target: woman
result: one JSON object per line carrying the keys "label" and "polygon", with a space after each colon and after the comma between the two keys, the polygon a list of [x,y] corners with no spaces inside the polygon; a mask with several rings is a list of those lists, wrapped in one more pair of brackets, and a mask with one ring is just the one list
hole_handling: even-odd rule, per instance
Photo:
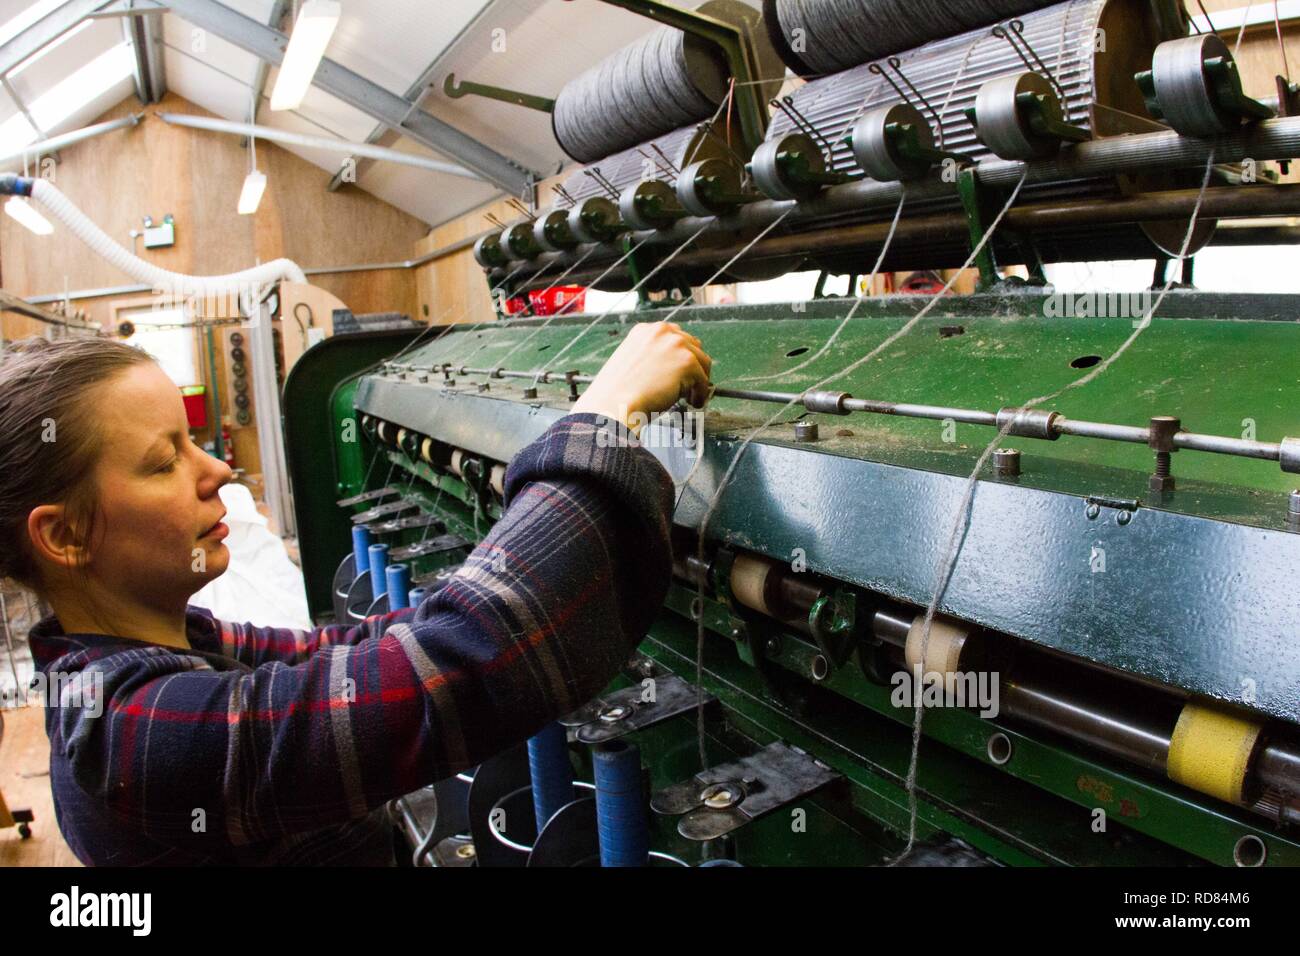
{"label": "woman", "polygon": [[232,478],[230,470],[191,441],[179,390],[147,355],[121,343],[101,339],[19,343],[0,365],[0,571],[36,590],[54,610],[30,632],[33,655],[46,680],[52,787],[60,827],[74,853],[86,864],[392,863],[391,831],[383,808],[386,801],[475,765],[586,702],[612,678],[644,635],[665,594],[670,574],[671,481],[657,461],[636,443],[630,427],[684,397],[699,406],[707,396],[711,362],[697,340],[670,323],[636,325],[568,415],[515,457],[505,478],[506,513],[449,582],[417,608],[307,632],[217,621],[186,599],[228,566],[218,489]]}

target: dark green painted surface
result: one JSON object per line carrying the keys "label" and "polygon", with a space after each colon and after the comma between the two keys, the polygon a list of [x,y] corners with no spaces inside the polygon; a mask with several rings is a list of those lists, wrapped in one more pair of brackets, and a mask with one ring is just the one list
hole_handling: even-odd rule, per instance
{"label": "dark green painted surface", "polygon": [[[953,832],[1003,862],[1101,865],[1229,863],[1236,838],[1251,832],[1266,839],[1270,864],[1295,864],[1300,858],[1298,845],[1262,827],[1248,814],[1044,737],[996,724],[1014,740],[1014,759],[1001,769],[988,763],[984,748],[993,724],[965,711],[929,711],[920,771],[920,833]],[[769,658],[745,664],[732,641],[710,632],[704,660],[704,685],[726,705],[707,720],[710,762],[749,752],[777,738],[802,746],[847,778],[797,805],[809,809],[809,833],[792,833],[788,810],[773,814],[737,834],[737,856],[749,864],[877,864],[898,850],[908,808],[901,782],[907,766],[910,712],[901,715],[888,703],[888,689],[866,679],[853,658],[821,686],[806,678],[811,646],[791,637]],[[1288,305],[1268,297],[1270,320],[1238,321],[1219,316],[1157,321],[1127,356],[1099,380],[1050,406],[1071,417],[1142,426],[1151,414],[1178,414],[1190,430],[1239,436],[1248,417],[1261,441],[1300,434],[1300,412],[1293,399],[1300,380],[1295,321],[1278,319]],[[1083,373],[1068,364],[1081,355],[1109,353],[1132,329],[1129,320],[1046,319],[1018,299],[1014,316],[956,298],[873,364],[833,385],[862,397],[993,410],[1050,390]],[[697,310],[677,316],[718,356],[714,379],[726,384],[795,392],[814,383],[821,368],[839,368],[896,329],[915,305],[896,301],[866,305],[831,352],[803,375],[745,383],[741,377],[772,374],[807,359],[834,328],[845,302],[810,303],[801,315],[785,307]],[[1293,484],[1273,463],[1181,452],[1174,458],[1180,493],[1159,507],[1275,528],[1283,492]],[[940,423],[857,415],[823,421],[823,436],[843,427],[855,433],[818,443],[818,451],[962,475],[994,431],[957,425],[957,442],[943,442]],[[1066,438],[1058,442],[1018,441],[1027,461],[1021,484],[1072,493],[1144,498],[1150,453],[1141,447]],[[589,318],[577,317],[537,331],[541,323],[461,330],[406,357],[416,366],[448,361],[480,367],[536,368],[563,349]],[[485,533],[468,508],[461,483],[394,454],[378,458],[366,486],[381,484],[391,464],[421,479],[407,487],[469,538]],[[693,714],[637,735],[655,787],[689,777],[698,767]],[[694,624],[666,611],[641,650],[668,669],[694,681]],[[610,317],[596,324],[553,367],[593,372],[618,344],[632,318]],[[709,415],[713,434],[737,434],[777,407],[720,401]],[[699,849],[676,836],[670,821],[659,821],[655,847],[695,862]],[[493,398],[518,398],[525,382],[493,380]],[[543,402],[567,408],[563,386],[541,386]],[[726,611],[712,604],[705,612],[712,629],[727,633]],[[1090,826],[1097,806],[1108,811],[1109,829],[1098,835]],[[964,334],[940,339],[938,325],[962,324]],[[334,466],[358,483],[359,460]],[[334,392],[335,418],[346,410],[346,395]]]}
{"label": "dark green painted surface", "polygon": [[[1255,311],[1278,315],[1277,296],[1256,305],[1243,295],[1241,318],[1162,318],[1154,320],[1131,349],[1099,378],[1043,406],[1075,419],[1145,427],[1152,415],[1176,415],[1189,431],[1269,441],[1300,435],[1300,322],[1249,319]],[[1049,393],[1087,373],[1070,364],[1089,356],[1109,356],[1133,330],[1133,319],[1046,318],[1040,297],[958,297],[938,308],[872,362],[826,386],[864,398],[992,411]],[[1173,455],[1179,491],[1169,500],[1151,503],[1147,483],[1154,456],[1145,446],[1066,436],[1055,442],[1009,438],[1001,444],[1023,451],[1023,485],[1079,494],[1141,499],[1150,506],[1270,527],[1284,527],[1285,493],[1300,484],[1300,476],[1284,475],[1277,463],[1187,451]],[[819,352],[850,305],[839,300],[766,306],[689,309],[675,317],[715,356],[714,381],[734,387],[797,392],[844,368],[896,331],[915,310],[918,296],[865,302],[828,352],[799,373],[781,374]],[[480,368],[595,372],[621,341],[630,322],[648,318],[620,314],[603,318],[557,359],[590,317],[564,317],[541,329],[542,320],[455,332],[409,356],[416,367],[448,362]],[[966,474],[995,431],[987,427],[854,413],[849,417],[817,416],[823,437],[818,450],[952,474]],[[721,400],[710,405],[709,431],[742,435],[778,410],[775,404]],[[762,440],[785,440],[801,407],[787,411]],[[493,392],[515,398],[525,382],[493,381]],[[561,404],[566,388],[541,385],[541,399]],[[1161,308],[1166,315],[1198,311],[1183,301]],[[956,325],[964,332],[942,338],[939,329]]]}
{"label": "dark green painted surface", "polygon": [[364,479],[364,437],[356,427],[357,441],[345,441],[344,423],[353,416],[351,399],[357,375],[377,362],[400,351],[415,336],[409,331],[393,331],[336,335],[304,351],[286,378],[283,395],[285,440],[288,471],[301,547],[300,551],[310,610],[314,616],[332,608],[330,587],[335,568],[351,548],[350,518],[335,505],[335,501],[358,488]]}

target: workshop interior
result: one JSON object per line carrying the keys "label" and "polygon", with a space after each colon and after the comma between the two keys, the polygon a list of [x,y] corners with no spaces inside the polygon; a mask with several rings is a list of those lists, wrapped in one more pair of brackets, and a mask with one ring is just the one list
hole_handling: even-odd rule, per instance
{"label": "workshop interior", "polygon": [[[570,410],[635,324],[668,320],[697,337],[713,360],[711,401],[654,417],[640,439],[673,479],[673,576],[660,613],[621,673],[591,702],[478,766],[394,801],[388,809],[411,867],[1282,867],[1300,865],[1300,284],[1292,249],[1300,240],[1300,87],[1300,3],[1295,0],[463,0],[430,6],[414,0],[0,0],[0,299],[3,339],[113,337],[153,353],[182,390],[194,439],[235,471],[227,502],[244,530],[227,576],[201,597],[218,617],[304,628],[356,623],[432,600],[504,513],[509,463]],[[0,858],[10,865],[76,863],[59,837],[43,769],[44,719],[22,697],[33,670],[24,635],[48,609],[14,582],[4,582]]]}

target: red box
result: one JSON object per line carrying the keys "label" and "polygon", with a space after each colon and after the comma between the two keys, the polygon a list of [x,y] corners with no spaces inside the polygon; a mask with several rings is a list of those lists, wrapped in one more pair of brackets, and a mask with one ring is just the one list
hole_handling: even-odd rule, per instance
{"label": "red box", "polygon": [[198,429],[206,427],[208,421],[206,401],[206,387],[201,385],[183,387],[181,390],[189,428]]}

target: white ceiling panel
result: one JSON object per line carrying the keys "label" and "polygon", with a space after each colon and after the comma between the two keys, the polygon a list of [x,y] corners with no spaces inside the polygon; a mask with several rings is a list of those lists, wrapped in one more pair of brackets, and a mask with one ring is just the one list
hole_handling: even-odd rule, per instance
{"label": "white ceiling panel", "polygon": [[357,184],[368,192],[432,226],[446,221],[487,202],[499,193],[499,189],[491,184],[390,163],[376,163],[368,167]]}
{"label": "white ceiling panel", "polygon": [[[443,174],[390,162],[367,163],[358,181],[358,186],[432,225],[440,224],[489,200],[501,191],[493,184],[473,179]],[[455,163],[454,159],[423,147],[408,139],[402,139],[393,148],[401,152]]]}
{"label": "white ceiling panel", "polygon": [[163,42],[173,51],[208,64],[227,74],[237,77],[246,84],[251,84],[259,61],[256,57],[173,14],[169,13],[163,17]]}
{"label": "white ceiling panel", "polygon": [[47,89],[57,83],[78,67],[94,59],[125,40],[120,21],[85,21],[27,60],[8,75],[8,79],[24,102],[34,99]]}
{"label": "white ceiling panel", "polygon": [[168,88],[177,95],[214,114],[229,120],[246,121],[250,95],[250,88],[239,80],[227,75],[215,66],[204,61],[189,57],[170,48],[165,50],[165,69]]}
{"label": "white ceiling panel", "polygon": [[485,8],[492,6],[491,0],[440,0],[436,4],[425,0],[344,0],[342,16],[327,52],[329,58],[393,92],[402,96],[425,70]]}

